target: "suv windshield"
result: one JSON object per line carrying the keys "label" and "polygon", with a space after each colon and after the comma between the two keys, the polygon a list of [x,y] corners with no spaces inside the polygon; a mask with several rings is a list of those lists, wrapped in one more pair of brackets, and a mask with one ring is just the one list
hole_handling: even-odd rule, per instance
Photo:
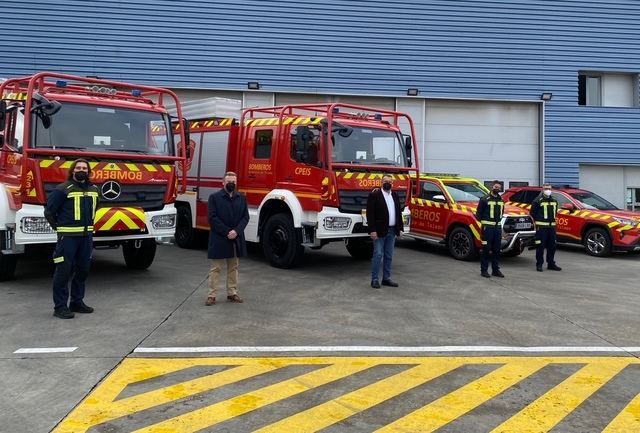
{"label": "suv windshield", "polygon": [[570,196],[580,202],[584,207],[588,209],[609,210],[617,210],[618,208],[614,205],[603,198],[593,193],[589,192],[580,192],[578,193],[571,193]]}
{"label": "suv windshield", "polygon": [[[67,148],[92,151],[112,151],[159,155],[173,155],[173,136],[167,133],[170,129],[168,116],[157,112],[136,110],[124,108],[66,102],[62,107],[52,118],[51,125],[47,130],[38,116],[34,115],[33,146],[37,148]],[[161,137],[157,132],[162,131]]]}
{"label": "suv windshield", "polygon": [[381,165],[400,166],[405,167],[407,162],[401,135],[395,131],[371,128],[349,127],[334,123],[333,143],[331,153],[333,162],[341,163]]}
{"label": "suv windshield", "polygon": [[466,183],[452,182],[450,183],[445,183],[448,192],[454,201],[478,201],[478,199],[486,196],[488,192],[478,185],[474,183]]}

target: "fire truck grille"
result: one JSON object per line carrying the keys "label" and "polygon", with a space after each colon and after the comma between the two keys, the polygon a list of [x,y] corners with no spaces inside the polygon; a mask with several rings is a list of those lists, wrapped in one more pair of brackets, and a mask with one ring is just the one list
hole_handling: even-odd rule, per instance
{"label": "fire truck grille", "polygon": [[[355,190],[339,190],[339,197],[340,203],[339,210],[344,213],[356,214],[360,214],[363,209],[366,209],[369,191]],[[406,191],[402,190],[398,190],[397,192],[401,206],[403,209],[406,198]]]}
{"label": "fire truck grille", "polygon": [[513,233],[521,231],[529,231],[534,230],[534,226],[533,221],[531,217],[527,215],[523,215],[521,216],[507,216],[503,226],[503,230],[508,233]]}
{"label": "fire truck grille", "polygon": [[[161,210],[164,205],[164,198],[167,188],[165,184],[120,184],[120,195],[113,200],[109,200],[100,195],[100,207],[114,206],[123,207],[137,207],[147,211]],[[49,193],[59,184],[53,183],[44,183],[45,191],[48,197]],[[101,189],[102,184],[97,184],[98,188]]]}

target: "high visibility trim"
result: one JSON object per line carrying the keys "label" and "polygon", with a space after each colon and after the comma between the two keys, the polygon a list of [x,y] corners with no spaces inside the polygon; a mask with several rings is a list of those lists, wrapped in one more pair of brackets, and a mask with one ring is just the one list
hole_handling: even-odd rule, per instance
{"label": "high visibility trim", "polygon": [[540,221],[539,223],[537,220],[535,224],[539,226],[544,227],[556,226],[556,222],[548,222]]}
{"label": "high visibility trim", "polygon": [[60,263],[64,262],[64,257],[54,257],[53,259],[53,263]]}
{"label": "high visibility trim", "polygon": [[535,243],[536,245],[541,244],[541,240],[535,240]]}
{"label": "high visibility trim", "polygon": [[469,227],[472,232],[474,236],[477,240],[481,240],[481,238],[480,234],[476,228],[472,223]]}
{"label": "high visibility trim", "polygon": [[494,226],[498,226],[500,225],[500,221],[495,221],[483,220],[482,219],[481,224],[486,225]]}
{"label": "high visibility trim", "polygon": [[78,233],[88,231],[93,231],[93,226],[72,227],[60,226],[58,227],[57,228],[57,232],[62,233]]}

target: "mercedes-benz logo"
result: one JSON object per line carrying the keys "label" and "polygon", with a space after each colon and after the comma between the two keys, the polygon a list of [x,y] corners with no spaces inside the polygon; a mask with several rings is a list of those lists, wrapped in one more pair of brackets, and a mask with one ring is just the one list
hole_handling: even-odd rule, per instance
{"label": "mercedes-benz logo", "polygon": [[102,195],[104,199],[111,200],[116,200],[120,196],[121,192],[121,185],[115,181],[107,181],[102,185],[101,190]]}

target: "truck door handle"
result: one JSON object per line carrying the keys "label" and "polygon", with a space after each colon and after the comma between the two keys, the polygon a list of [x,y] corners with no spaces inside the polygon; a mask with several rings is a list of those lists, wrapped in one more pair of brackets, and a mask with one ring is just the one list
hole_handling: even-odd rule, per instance
{"label": "truck door handle", "polygon": [[292,180],[293,182],[293,178],[292,176],[288,176],[283,180],[291,182]]}
{"label": "truck door handle", "polygon": [[254,174],[250,174],[249,173],[248,178],[253,179],[255,179],[256,175]]}

